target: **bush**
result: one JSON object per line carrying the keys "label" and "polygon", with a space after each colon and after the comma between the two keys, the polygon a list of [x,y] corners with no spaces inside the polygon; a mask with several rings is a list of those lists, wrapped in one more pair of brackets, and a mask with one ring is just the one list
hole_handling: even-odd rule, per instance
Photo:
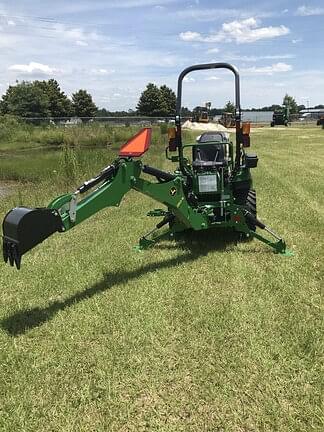
{"label": "bush", "polygon": [[167,134],[168,130],[168,125],[167,123],[163,123],[161,124],[160,125],[160,131],[161,135],[163,135]]}

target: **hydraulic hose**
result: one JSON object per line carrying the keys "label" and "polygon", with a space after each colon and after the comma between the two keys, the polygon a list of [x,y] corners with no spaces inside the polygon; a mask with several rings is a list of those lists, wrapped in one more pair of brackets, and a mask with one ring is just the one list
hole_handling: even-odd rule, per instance
{"label": "hydraulic hose", "polygon": [[86,181],[77,189],[81,194],[84,193],[96,185],[103,181],[110,179],[114,176],[116,171],[116,167],[114,165],[110,165],[103,169],[99,175]]}
{"label": "hydraulic hose", "polygon": [[153,176],[157,178],[157,179],[161,179],[167,181],[175,180],[176,176],[170,173],[165,172],[160,170],[156,168],[151,167],[147,165],[144,165],[142,169],[143,172]]}

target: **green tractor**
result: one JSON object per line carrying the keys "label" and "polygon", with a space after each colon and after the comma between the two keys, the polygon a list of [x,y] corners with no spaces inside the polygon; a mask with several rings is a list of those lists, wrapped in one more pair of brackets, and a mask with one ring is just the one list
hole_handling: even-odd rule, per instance
{"label": "green tractor", "polygon": [[273,118],[270,125],[273,127],[279,125],[283,125],[287,127],[289,124],[291,120],[290,119],[290,110],[289,105],[283,105],[281,109],[273,113]]}
{"label": "green tractor", "polygon": [[[207,230],[217,239],[217,230],[224,229],[237,232],[247,238],[256,238],[272,248],[276,253],[291,255],[283,239],[275,233],[257,218],[256,205],[256,194],[252,183],[251,170],[256,168],[258,160],[256,154],[246,154],[244,148],[250,146],[250,138],[241,121],[239,73],[235,67],[226,63],[213,63],[191,66],[182,71],[178,79],[178,85],[175,126],[169,130],[169,143],[166,153],[167,158],[178,165],[174,172],[166,172],[143,163],[139,158],[150,148],[151,128],[144,128],[121,147],[118,157],[95,177],[85,182],[73,192],[57,197],[45,208],[16,207],[7,214],[3,222],[3,255],[5,261],[20,268],[22,255],[56,232],[63,233],[71,229],[106,207],[118,206],[126,193],[132,189],[146,195],[162,204],[163,208],[151,210],[148,215],[162,218],[152,230],[139,239],[138,249],[144,249],[153,245],[161,238],[176,238],[177,234],[190,230],[198,231]],[[180,112],[181,108],[183,79],[189,73],[194,71],[224,68],[232,71],[235,77],[236,133],[236,145],[229,141],[226,134],[219,132],[203,133],[195,143],[185,144],[182,141]],[[268,232],[266,238],[257,231],[257,227]],[[143,173],[150,176],[152,180],[142,177]]]}

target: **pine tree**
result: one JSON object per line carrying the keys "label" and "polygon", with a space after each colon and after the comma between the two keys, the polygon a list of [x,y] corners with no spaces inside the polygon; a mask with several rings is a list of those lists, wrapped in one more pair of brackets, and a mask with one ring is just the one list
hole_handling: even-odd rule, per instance
{"label": "pine tree", "polygon": [[175,115],[176,105],[176,96],[173,90],[165,85],[160,86],[160,93],[163,105],[162,107],[161,105],[161,112],[162,110],[161,116],[173,116]]}
{"label": "pine tree", "polygon": [[283,105],[289,106],[289,110],[290,114],[294,114],[299,112],[298,109],[298,105],[296,101],[293,97],[286,94],[283,99]]}
{"label": "pine tree", "polygon": [[61,89],[58,83],[55,79],[51,79],[47,81],[38,81],[34,82],[37,83],[47,96],[49,101],[49,109],[52,117],[68,117],[73,115],[73,108],[72,103]]}
{"label": "pine tree", "polygon": [[234,102],[228,101],[224,107],[224,112],[226,112],[234,114],[235,112],[235,105],[232,103]]}
{"label": "pine tree", "polygon": [[97,108],[92,99],[92,96],[85,90],[80,89],[80,90],[73,94],[72,96],[72,100],[74,111],[76,116],[81,117],[94,117],[97,111]]}
{"label": "pine tree", "polygon": [[147,116],[156,116],[160,115],[161,103],[161,95],[158,87],[154,83],[149,83],[146,88],[142,93],[139,100],[137,107],[139,114]]}

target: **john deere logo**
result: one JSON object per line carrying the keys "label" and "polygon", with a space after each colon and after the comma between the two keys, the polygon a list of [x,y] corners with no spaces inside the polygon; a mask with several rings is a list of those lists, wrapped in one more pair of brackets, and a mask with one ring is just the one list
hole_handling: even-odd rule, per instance
{"label": "john deere logo", "polygon": [[170,190],[171,197],[172,196],[173,196],[177,193],[177,189],[174,187],[173,186]]}

